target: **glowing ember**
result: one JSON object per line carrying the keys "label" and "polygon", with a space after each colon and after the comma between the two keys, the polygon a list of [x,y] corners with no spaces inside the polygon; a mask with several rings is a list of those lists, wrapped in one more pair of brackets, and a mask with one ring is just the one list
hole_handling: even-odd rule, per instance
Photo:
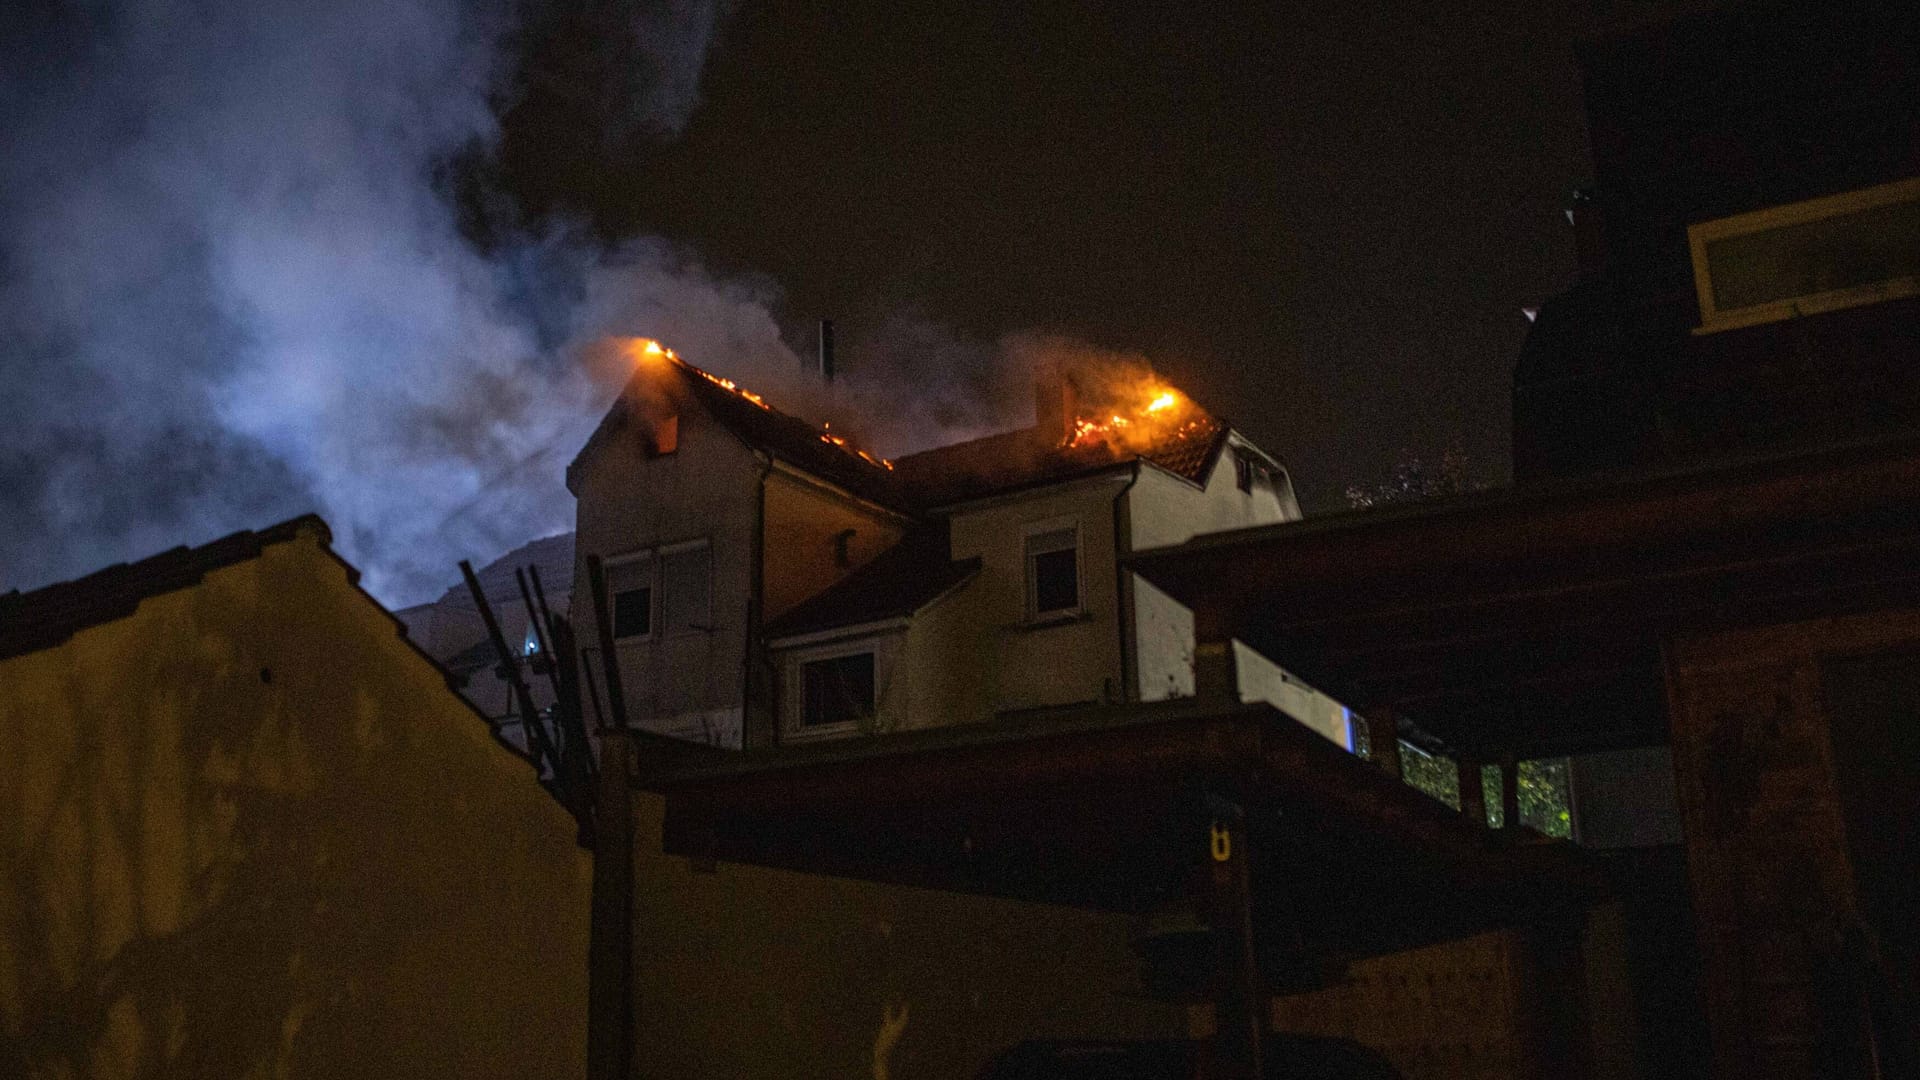
{"label": "glowing ember", "polygon": [[[666,359],[675,363],[713,384],[768,412],[776,412],[760,395],[742,388],[732,380],[713,374],[681,360],[675,351],[651,339],[631,339],[628,344],[642,360]],[[891,471],[895,467],[890,460],[877,457],[848,443],[845,438],[823,431],[819,437],[824,442],[879,468]]]}
{"label": "glowing ember", "polygon": [[1076,448],[1105,443],[1124,450],[1141,451],[1189,436],[1206,428],[1205,420],[1185,397],[1176,390],[1149,379],[1119,391],[1120,401],[1106,403],[1116,407],[1105,416],[1076,417],[1061,444],[1066,447]]}

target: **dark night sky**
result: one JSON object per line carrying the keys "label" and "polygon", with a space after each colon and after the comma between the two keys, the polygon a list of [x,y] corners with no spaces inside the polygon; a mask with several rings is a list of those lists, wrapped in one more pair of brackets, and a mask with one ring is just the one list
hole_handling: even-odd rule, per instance
{"label": "dark night sky", "polygon": [[847,372],[834,407],[866,415],[876,447],[890,453],[1019,421],[1034,335],[1059,335],[1152,360],[1162,373],[1291,463],[1308,508],[1339,506],[1345,485],[1383,479],[1397,461],[1460,447],[1481,481],[1505,475],[1509,375],[1527,326],[1519,310],[1566,285],[1573,266],[1565,200],[1588,172],[1574,43],[1692,0],[1545,0],[1457,5],[1321,0],[1254,6],[676,0],[269,0],[210,7],[192,0],[0,4],[0,519],[0,588],[31,586],[308,511],[322,512],[377,594],[395,604],[439,592],[458,557],[486,560],[573,519],[561,475],[618,383],[587,356],[603,335],[647,334],[791,404],[818,317],[837,319]]}
{"label": "dark night sky", "polygon": [[1589,172],[1574,43],[1608,25],[1644,18],[1650,9],[1568,2],[1447,5],[1348,0],[1263,6],[1250,13],[1186,4],[746,4],[726,24],[708,60],[700,107],[679,140],[618,155],[562,129],[568,118],[521,112],[504,151],[509,182],[529,203],[588,209],[608,233],[654,232],[685,242],[722,270],[769,275],[783,290],[789,339],[804,349],[811,319],[828,314],[853,344],[891,313],[910,309],[970,335],[1041,329],[1150,355],[1163,372],[1290,462],[1308,505],[1337,505],[1345,483],[1384,476],[1399,458],[1460,446],[1480,479],[1499,480],[1506,470],[1509,373],[1526,328],[1520,309],[1565,286],[1572,270],[1572,238],[1560,210]]}

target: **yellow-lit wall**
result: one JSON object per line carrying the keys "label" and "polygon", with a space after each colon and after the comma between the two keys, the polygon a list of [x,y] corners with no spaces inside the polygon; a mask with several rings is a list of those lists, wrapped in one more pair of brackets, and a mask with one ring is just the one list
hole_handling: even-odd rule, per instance
{"label": "yellow-lit wall", "polygon": [[[821,592],[894,545],[904,533],[904,520],[779,469],[768,473],[764,494],[763,588],[765,618],[772,621],[801,602]],[[849,531],[846,563],[838,561],[835,537]]]}
{"label": "yellow-lit wall", "polygon": [[741,1078],[859,1080],[875,1076],[874,1053],[889,1009],[906,1020],[886,1064],[894,1080],[971,1080],[995,1053],[1031,1037],[1167,1038],[1185,1032],[1183,1011],[1129,995],[1139,984],[1124,917],[721,863],[709,873],[660,852],[660,800],[642,795],[638,810],[635,920],[636,1076],[648,1080],[737,1080]]}
{"label": "yellow-lit wall", "polygon": [[150,598],[132,616],[85,630],[58,647],[0,662],[0,1077],[576,1077],[583,1074],[588,866],[569,819],[403,639],[388,616],[348,584],[345,569],[305,533],[185,590]]}

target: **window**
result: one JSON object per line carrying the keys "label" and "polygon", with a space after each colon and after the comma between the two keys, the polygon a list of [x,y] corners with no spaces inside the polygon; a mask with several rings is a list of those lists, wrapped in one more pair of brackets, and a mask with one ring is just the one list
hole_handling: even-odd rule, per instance
{"label": "window", "polygon": [[643,638],[651,633],[653,588],[653,563],[650,557],[640,556],[609,564],[606,571],[608,591],[611,595],[613,611],[613,636],[617,639]]}
{"label": "window", "polygon": [[669,635],[711,630],[710,579],[710,548],[702,541],[699,546],[664,553],[662,557],[662,619],[664,632]]}
{"label": "window", "polygon": [[1806,315],[1920,293],[1920,178],[1691,225],[1688,230],[1704,333]]}
{"label": "window", "polygon": [[807,662],[802,665],[802,706],[800,720],[801,728],[814,728],[858,722],[873,717],[875,710],[875,657],[873,652],[861,652]]}
{"label": "window", "polygon": [[1268,468],[1248,455],[1236,452],[1234,456],[1236,487],[1242,492],[1251,493],[1257,483],[1265,483],[1270,475]]}
{"label": "window", "polygon": [[1077,528],[1069,527],[1029,535],[1026,540],[1026,566],[1029,615],[1035,617],[1076,611],[1080,606],[1077,549]]}
{"label": "window", "polygon": [[676,453],[678,440],[678,414],[669,414],[654,421],[647,449],[649,458]]}

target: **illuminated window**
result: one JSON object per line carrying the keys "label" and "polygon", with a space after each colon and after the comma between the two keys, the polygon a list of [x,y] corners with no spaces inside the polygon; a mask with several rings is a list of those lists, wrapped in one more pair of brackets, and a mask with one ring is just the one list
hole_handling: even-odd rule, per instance
{"label": "illuminated window", "polygon": [[1910,180],[1758,211],[1690,226],[1688,232],[1702,319],[1701,334],[1920,294],[1920,177]]}
{"label": "illuminated window", "polygon": [[1077,611],[1080,606],[1078,544],[1077,528],[1068,527],[1029,535],[1025,543],[1028,615],[1034,618]]}

